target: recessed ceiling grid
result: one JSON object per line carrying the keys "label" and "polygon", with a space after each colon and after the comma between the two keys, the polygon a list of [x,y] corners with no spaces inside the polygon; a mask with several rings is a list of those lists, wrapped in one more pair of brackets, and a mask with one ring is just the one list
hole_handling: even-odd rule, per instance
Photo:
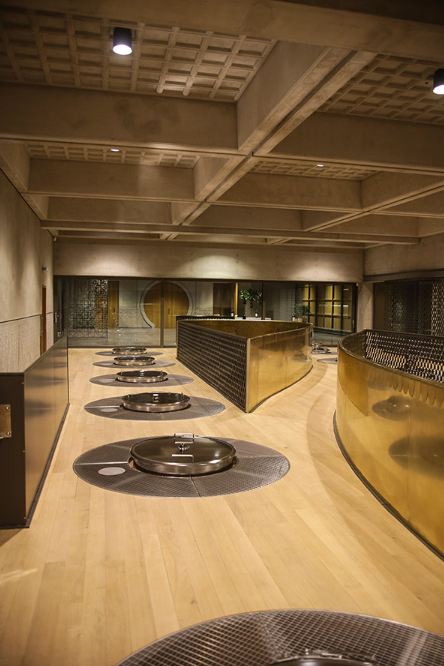
{"label": "recessed ceiling grid", "polygon": [[128,148],[120,148],[118,152],[113,152],[110,148],[96,145],[70,144],[47,142],[27,144],[26,149],[31,158],[40,159],[101,162],[127,164],[135,164],[149,166],[158,166],[188,168],[193,168],[199,159],[199,155],[174,151],[159,151],[146,149]]}
{"label": "recessed ceiling grid", "polygon": [[363,167],[352,165],[336,165],[325,164],[320,168],[316,164],[293,160],[285,160],[279,161],[266,159],[257,163],[250,171],[267,174],[287,175],[317,177],[324,177],[340,179],[357,180],[363,180],[379,171]]}
{"label": "recessed ceiling grid", "polygon": [[[182,30],[178,27],[148,25],[45,12],[6,7],[0,12],[0,80],[14,82],[150,94],[186,95],[194,98],[236,102],[273,47],[275,41],[194,30]],[[121,56],[112,53],[112,30],[117,25],[130,28],[133,34],[133,55]]]}
{"label": "recessed ceiling grid", "polygon": [[433,124],[444,124],[444,97],[433,93],[432,88],[433,73],[441,65],[437,62],[423,61],[391,56],[378,55],[374,60],[331,97],[319,110],[330,113],[371,116],[375,117]]}

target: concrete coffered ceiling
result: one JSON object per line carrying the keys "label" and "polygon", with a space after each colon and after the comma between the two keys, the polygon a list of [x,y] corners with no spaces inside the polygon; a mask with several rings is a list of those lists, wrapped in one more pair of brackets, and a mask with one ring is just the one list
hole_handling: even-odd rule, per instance
{"label": "concrete coffered ceiling", "polygon": [[[418,244],[422,237],[444,232],[444,97],[433,94],[430,82],[436,69],[444,66],[444,26],[438,2],[393,1],[388,8],[368,0],[220,0],[216,2],[165,0],[106,0],[16,0],[0,7],[0,166],[41,220],[41,227],[63,238],[177,241],[360,249],[381,244]],[[112,54],[112,30],[116,25],[132,29],[134,54],[126,57]]]}

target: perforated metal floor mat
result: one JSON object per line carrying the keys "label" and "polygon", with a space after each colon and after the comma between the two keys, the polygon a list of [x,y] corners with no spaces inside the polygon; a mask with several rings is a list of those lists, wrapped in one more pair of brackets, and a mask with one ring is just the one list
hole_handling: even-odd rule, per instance
{"label": "perforated metal floor mat", "polygon": [[360,615],[328,611],[306,610],[277,610],[242,614],[217,619],[187,628],[154,642],[120,662],[117,666],[267,666],[277,660],[304,655],[307,650],[311,654],[327,653],[371,661],[376,666],[444,666],[444,638],[420,629],[382,619]]}
{"label": "perforated metal floor mat", "polygon": [[[135,411],[129,410],[121,407],[122,397],[111,397],[95,401],[87,404],[84,409],[90,413],[100,416],[121,420],[160,421],[169,421],[194,419],[214,415],[223,411],[225,407],[222,403],[212,400],[192,396],[189,407],[176,411],[159,413]],[[128,387],[127,394],[136,393]],[[157,387],[156,392],[160,392]]]}
{"label": "perforated metal floor mat", "polygon": [[110,444],[90,450],[78,457],[74,463],[73,468],[76,474],[85,481],[105,489],[128,494],[163,497],[201,497],[239,493],[268,485],[280,479],[288,472],[290,465],[286,457],[273,449],[246,441],[223,438],[236,448],[236,465],[232,468],[204,476],[178,477],[165,476],[136,470],[129,463],[131,446],[146,438],[139,438]]}
{"label": "perforated metal floor mat", "polygon": [[168,379],[160,382],[144,383],[135,382],[127,383],[116,380],[117,375],[113,374],[107,375],[94,377],[89,380],[92,383],[104,386],[118,386],[121,388],[127,387],[129,390],[132,387],[143,387],[147,390],[157,390],[156,388],[162,387],[165,388],[169,386],[180,385],[184,385],[192,382],[195,380],[190,377],[178,375],[168,375]]}
{"label": "perforated metal floor mat", "polygon": [[167,361],[157,360],[152,364],[144,366],[138,366],[130,365],[126,366],[120,365],[118,366],[114,364],[112,360],[108,361],[102,361],[93,363],[94,366],[117,369],[121,370],[134,369],[154,369],[162,367],[166,367],[175,365],[175,363]]}

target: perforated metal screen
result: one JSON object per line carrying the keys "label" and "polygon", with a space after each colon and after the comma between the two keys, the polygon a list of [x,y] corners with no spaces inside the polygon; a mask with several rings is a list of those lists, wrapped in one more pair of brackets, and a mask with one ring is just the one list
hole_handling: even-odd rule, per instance
{"label": "perforated metal screen", "polygon": [[440,382],[444,382],[444,337],[424,336],[368,330],[363,333],[365,349],[365,357],[381,365],[397,369],[422,378]]}
{"label": "perforated metal screen", "polygon": [[390,331],[414,333],[440,336],[444,334],[444,278],[391,281],[386,282],[384,288],[385,293],[384,316],[384,329]]}
{"label": "perforated metal screen", "polygon": [[232,402],[242,409],[246,409],[246,377],[247,339],[236,335],[222,334],[217,331],[195,326],[187,322],[178,321],[178,347],[177,356],[178,360],[193,371],[211,385],[215,387]]}

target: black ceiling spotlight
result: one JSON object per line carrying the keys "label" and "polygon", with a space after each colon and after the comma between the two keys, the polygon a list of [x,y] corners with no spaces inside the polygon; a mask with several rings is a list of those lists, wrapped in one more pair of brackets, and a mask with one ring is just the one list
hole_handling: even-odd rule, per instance
{"label": "black ceiling spotlight", "polygon": [[444,95],[444,68],[439,68],[441,69],[436,70],[434,74],[433,83],[433,91],[435,94]]}
{"label": "black ceiling spotlight", "polygon": [[128,55],[132,53],[132,34],[130,28],[115,27],[113,33],[113,52],[122,55]]}

